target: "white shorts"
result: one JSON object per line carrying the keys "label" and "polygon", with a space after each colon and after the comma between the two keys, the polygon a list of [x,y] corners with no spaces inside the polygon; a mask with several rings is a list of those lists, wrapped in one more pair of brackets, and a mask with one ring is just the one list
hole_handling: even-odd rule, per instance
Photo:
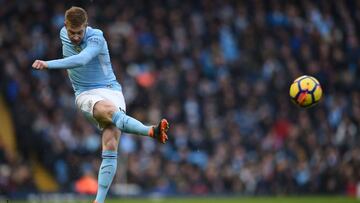
{"label": "white shorts", "polygon": [[96,89],[89,90],[83,92],[77,96],[76,97],[75,101],[76,105],[90,122],[91,122],[95,125],[101,130],[103,130],[101,126],[96,120],[93,116],[93,110],[95,105],[98,101],[105,100],[111,101],[119,110],[126,112],[126,106],[124,97],[122,92],[110,89],[104,88],[98,88]]}

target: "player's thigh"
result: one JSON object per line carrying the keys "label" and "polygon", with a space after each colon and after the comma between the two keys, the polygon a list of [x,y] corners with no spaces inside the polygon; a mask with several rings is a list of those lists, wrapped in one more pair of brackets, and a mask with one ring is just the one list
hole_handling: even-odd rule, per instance
{"label": "player's thigh", "polygon": [[95,104],[99,101],[104,100],[104,98],[98,95],[94,94],[90,91],[86,91],[77,96],[75,102],[77,107],[82,113],[88,121],[89,121],[93,124],[99,129],[101,130],[103,129],[98,122],[94,117],[93,115],[93,111]]}
{"label": "player's thigh", "polygon": [[121,110],[126,112],[126,107],[124,97],[121,91],[117,91],[105,88],[101,88],[97,89],[86,91],[82,93],[76,97],[76,105],[82,112],[86,117],[89,120],[97,126],[101,130],[112,122],[111,117],[113,111]]}
{"label": "player's thigh", "polygon": [[110,89],[102,88],[103,89],[98,89],[94,90],[97,94],[103,98],[105,99],[100,101],[99,101],[95,104],[93,112],[94,112],[94,117],[99,120],[103,122],[112,122],[112,117],[113,113],[120,110],[125,112],[126,111],[126,107],[124,97],[121,91],[115,91]]}
{"label": "player's thigh", "polygon": [[113,102],[105,99],[97,102],[96,103],[94,106],[93,113],[93,117],[101,123],[107,124],[105,123],[111,124],[112,122],[112,114],[117,111],[117,109]]}

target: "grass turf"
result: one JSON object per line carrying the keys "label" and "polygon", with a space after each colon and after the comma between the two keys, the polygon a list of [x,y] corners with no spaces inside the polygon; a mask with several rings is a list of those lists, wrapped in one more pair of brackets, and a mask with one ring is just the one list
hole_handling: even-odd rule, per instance
{"label": "grass turf", "polygon": [[[360,199],[351,198],[335,196],[330,196],[302,197],[301,196],[297,197],[249,197],[225,198],[221,197],[201,198],[200,197],[196,198],[140,198],[127,199],[129,198],[112,199],[106,200],[106,203],[239,203],[300,203],[360,203]],[[60,201],[50,201],[49,200],[45,201],[35,202],[37,203],[91,203],[91,200]],[[25,203],[25,201],[16,201],[8,200],[3,203]],[[33,202],[35,201],[29,201],[29,202]]]}
{"label": "grass turf", "polygon": [[225,198],[211,198],[177,198],[155,199],[126,199],[112,200],[105,203],[235,203],[239,202],[242,203],[305,203],[360,203],[360,200],[350,198],[340,197],[253,197]]}

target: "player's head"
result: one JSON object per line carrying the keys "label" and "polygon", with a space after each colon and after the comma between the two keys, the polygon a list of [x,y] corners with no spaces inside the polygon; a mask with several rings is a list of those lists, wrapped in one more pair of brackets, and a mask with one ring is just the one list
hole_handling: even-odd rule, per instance
{"label": "player's head", "polygon": [[66,11],[65,14],[65,25],[68,35],[68,36],[72,43],[77,45],[80,44],[84,36],[88,21],[87,13],[86,12],[83,8],[77,7],[72,7]]}

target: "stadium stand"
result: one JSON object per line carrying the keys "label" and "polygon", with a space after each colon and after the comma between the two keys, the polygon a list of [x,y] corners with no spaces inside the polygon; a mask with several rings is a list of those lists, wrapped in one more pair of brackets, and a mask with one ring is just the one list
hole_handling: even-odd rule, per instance
{"label": "stadium stand", "polygon": [[[155,192],[163,195],[180,194],[339,194],[355,195],[356,185],[360,180],[360,46],[360,1],[312,0],[293,1],[277,0],[266,1],[256,0],[199,0],[139,0],[135,1],[83,1],[77,4],[85,7],[89,11],[90,25],[102,29],[108,41],[114,69],[123,87],[129,115],[152,124],[164,115],[172,125],[169,132],[170,140],[168,144],[160,146],[151,139],[124,134],[121,138],[119,157],[118,172],[110,192],[117,195],[122,184],[131,184],[136,194],[147,194]],[[19,157],[6,152],[4,143],[0,144],[0,195],[19,196],[37,191],[29,156],[33,153],[44,168],[52,174],[59,186],[58,192],[75,192],[75,183],[86,174],[97,174],[100,158],[100,135],[75,109],[73,93],[65,71],[32,71],[31,64],[35,58],[51,59],[61,57],[61,45],[58,36],[59,30],[63,25],[63,13],[74,1],[57,1],[53,0],[21,1],[2,0],[0,11],[0,88],[13,119]],[[318,78],[324,90],[324,98],[318,105],[310,109],[300,109],[289,102],[288,89],[294,78],[307,73]]]}

